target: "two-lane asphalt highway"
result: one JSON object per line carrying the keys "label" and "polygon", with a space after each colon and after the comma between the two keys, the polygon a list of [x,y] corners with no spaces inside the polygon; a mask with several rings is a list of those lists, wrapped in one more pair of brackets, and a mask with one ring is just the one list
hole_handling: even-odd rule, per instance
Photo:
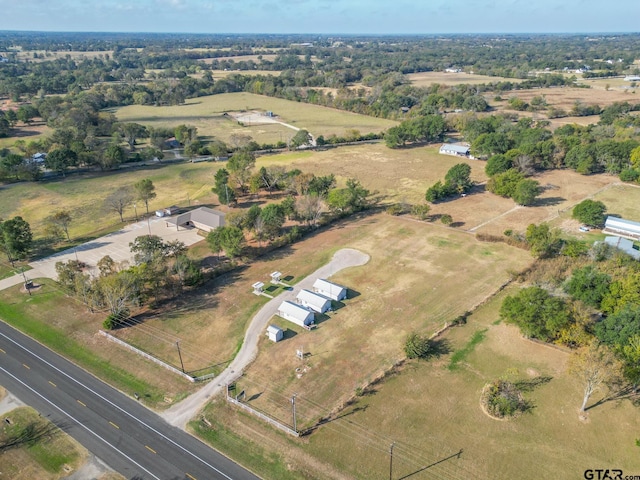
{"label": "two-lane asphalt highway", "polygon": [[0,384],[64,430],[112,468],[128,478],[166,480],[257,480],[257,477],[185,432],[169,425],[156,414],[41,345],[0,321]]}

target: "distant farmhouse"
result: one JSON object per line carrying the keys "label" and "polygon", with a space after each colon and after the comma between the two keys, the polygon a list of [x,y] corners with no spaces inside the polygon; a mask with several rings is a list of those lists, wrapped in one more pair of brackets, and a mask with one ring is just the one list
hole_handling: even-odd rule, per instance
{"label": "distant farmhouse", "polygon": [[439,152],[441,154],[455,156],[464,157],[474,159],[474,157],[470,155],[470,147],[460,144],[444,144],[440,147]]}
{"label": "distant farmhouse", "polygon": [[187,228],[197,228],[205,232],[210,232],[216,228],[224,226],[225,222],[224,223],[225,214],[221,212],[205,207],[201,207],[196,209],[165,220],[166,226],[175,226],[178,231],[180,227]]}

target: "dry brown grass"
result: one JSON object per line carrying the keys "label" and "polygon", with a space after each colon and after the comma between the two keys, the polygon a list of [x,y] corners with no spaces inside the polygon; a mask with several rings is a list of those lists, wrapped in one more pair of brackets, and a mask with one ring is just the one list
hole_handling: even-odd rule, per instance
{"label": "dry brown grass", "polygon": [[525,90],[516,90],[505,92],[502,96],[507,99],[513,97],[519,98],[529,103],[533,97],[539,96],[544,97],[549,105],[554,107],[561,108],[569,112],[577,100],[586,105],[597,105],[604,107],[615,102],[626,102],[634,103],[638,102],[635,95],[626,91],[616,90],[606,90],[598,88],[582,88],[560,87],[554,87],[552,88],[545,88]]}
{"label": "dry brown grass", "polygon": [[[17,54],[18,60],[28,61],[36,63],[68,57],[75,60],[92,59],[107,55],[112,56],[113,51],[56,51],[34,50],[22,50],[20,49]],[[43,58],[34,58],[32,54],[37,53],[39,57],[45,57]]]}
{"label": "dry brown grass", "polygon": [[521,82],[523,80],[517,79],[471,74],[462,72],[458,73],[436,72],[420,72],[406,75],[413,85],[420,87],[427,87],[435,83],[443,85],[473,84],[490,83],[504,81],[509,81],[515,83]]}

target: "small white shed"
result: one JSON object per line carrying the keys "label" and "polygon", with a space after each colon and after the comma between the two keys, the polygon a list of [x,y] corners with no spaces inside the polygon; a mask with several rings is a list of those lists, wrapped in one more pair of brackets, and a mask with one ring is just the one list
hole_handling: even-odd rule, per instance
{"label": "small white shed", "polygon": [[269,325],[267,329],[266,334],[269,339],[270,340],[274,342],[278,342],[283,339],[283,330],[277,326],[275,325]]}
{"label": "small white shed", "polygon": [[347,297],[347,288],[324,279],[317,279],[313,285],[313,290],[314,292],[333,300],[337,301],[341,301]]}
{"label": "small white shed", "polygon": [[272,283],[279,284],[281,280],[282,273],[278,271],[275,271],[270,274]]}
{"label": "small white shed", "polygon": [[252,285],[253,289],[253,293],[257,295],[261,295],[263,292],[264,287],[264,283],[262,282],[257,282]]}
{"label": "small white shed", "polygon": [[281,317],[299,326],[306,327],[314,323],[315,316],[314,313],[301,306],[289,301],[283,301],[278,309],[277,314]]}
{"label": "small white shed", "polygon": [[305,307],[309,308],[319,313],[324,313],[331,309],[331,300],[326,297],[305,289],[302,289],[298,294],[296,298],[297,302],[301,305]]}

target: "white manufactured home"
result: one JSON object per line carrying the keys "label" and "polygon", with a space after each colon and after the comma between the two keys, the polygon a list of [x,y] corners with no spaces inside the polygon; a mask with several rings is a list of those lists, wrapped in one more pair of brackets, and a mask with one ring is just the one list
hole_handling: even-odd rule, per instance
{"label": "white manufactured home", "polygon": [[298,294],[296,298],[297,303],[305,307],[313,310],[318,313],[324,313],[331,309],[331,300],[326,297],[308,290],[302,289]]}
{"label": "white manufactured home", "polygon": [[324,279],[317,279],[313,285],[313,291],[323,296],[335,301],[340,301],[347,298],[347,288]]}
{"label": "white manufactured home", "polygon": [[313,312],[295,303],[288,301],[283,301],[279,307],[277,313],[281,317],[295,324],[303,327],[307,327],[313,324],[315,319],[315,316]]}

